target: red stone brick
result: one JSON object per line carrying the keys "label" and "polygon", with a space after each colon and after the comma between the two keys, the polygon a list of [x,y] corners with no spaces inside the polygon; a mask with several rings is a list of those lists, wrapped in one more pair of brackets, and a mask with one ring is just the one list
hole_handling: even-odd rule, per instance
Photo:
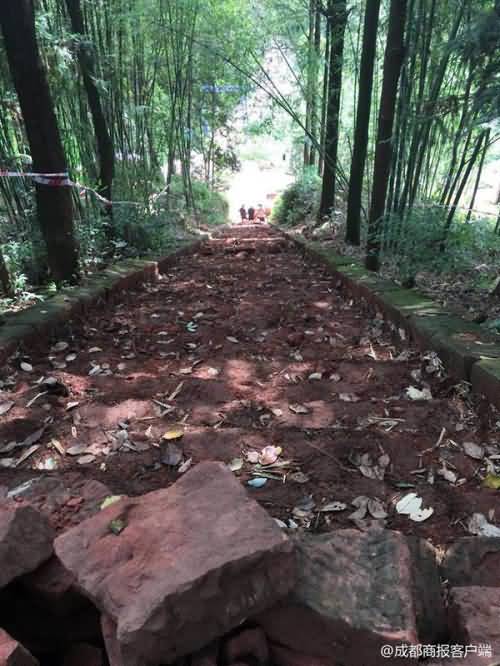
{"label": "red stone brick", "polygon": [[[271,606],[288,593],[295,581],[295,559],[292,545],[266,511],[250,498],[242,485],[222,463],[205,462],[196,466],[171,487],[136,498],[124,498],[58,537],[55,543],[56,552],[63,564],[75,577],[80,588],[116,626],[115,636],[125,666],[146,666],[172,662],[179,657],[193,652],[240,624],[246,618]],[[122,528],[117,535],[111,528],[118,523]]]}

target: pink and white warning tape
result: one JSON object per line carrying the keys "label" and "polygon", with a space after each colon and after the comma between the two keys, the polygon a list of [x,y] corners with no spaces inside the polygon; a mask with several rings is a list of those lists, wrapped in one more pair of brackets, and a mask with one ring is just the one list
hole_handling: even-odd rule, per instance
{"label": "pink and white warning tape", "polygon": [[70,179],[68,172],[52,173],[28,172],[21,172],[5,170],[0,169],[0,177],[9,178],[31,178],[37,184],[54,187],[74,187],[92,193],[96,198],[107,206],[118,205],[132,205],[141,206],[140,203],[127,201],[110,201],[101,195],[93,189],[75,182]]}
{"label": "pink and white warning tape", "polygon": [[52,186],[71,186],[75,184],[69,179],[69,174],[66,172],[52,173],[19,172],[0,169],[0,177],[14,178],[19,177],[27,177],[31,178],[36,182],[40,184]]}

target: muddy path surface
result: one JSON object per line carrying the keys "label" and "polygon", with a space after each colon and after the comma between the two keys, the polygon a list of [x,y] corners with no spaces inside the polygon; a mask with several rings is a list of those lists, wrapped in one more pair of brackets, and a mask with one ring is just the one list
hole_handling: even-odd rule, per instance
{"label": "muddy path surface", "polygon": [[[155,284],[146,286],[76,325],[70,336],[27,350],[1,370],[0,409],[0,495],[34,478],[42,478],[50,485],[60,479],[74,496],[84,479],[98,479],[116,494],[139,494],[172,484],[189,465],[211,458],[230,463],[244,485],[254,478],[267,479],[261,488],[249,487],[250,494],[287,525],[321,531],[356,525],[362,528],[376,518],[390,527],[430,538],[437,545],[464,534],[471,514],[481,512],[494,524],[499,491],[483,487],[484,474],[495,471],[499,440],[495,413],[486,405],[473,405],[465,387],[444,376],[434,358],[426,358],[399,339],[398,345],[380,319],[348,298],[324,269],[304,259],[279,233],[266,226],[239,226],[206,243],[198,253],[185,257]],[[413,490],[434,513],[423,522],[415,522],[393,509],[398,499]],[[53,520],[58,530],[79,519],[79,502],[73,497],[65,511],[55,502]],[[275,464],[262,468],[246,459],[267,446],[282,448]],[[367,514],[360,496],[372,499]],[[48,377],[56,378],[56,384],[42,383]]]}

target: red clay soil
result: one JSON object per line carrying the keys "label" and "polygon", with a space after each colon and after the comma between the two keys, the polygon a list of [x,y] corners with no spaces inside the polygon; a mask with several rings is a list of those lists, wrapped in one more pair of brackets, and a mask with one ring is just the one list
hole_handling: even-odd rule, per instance
{"label": "red clay soil", "polygon": [[[498,418],[486,404],[475,404],[462,386],[444,376],[426,371],[430,363],[400,340],[396,344],[374,315],[339,291],[333,277],[303,257],[270,227],[250,226],[228,229],[224,237],[210,241],[196,254],[186,256],[158,282],[135,292],[76,326],[62,341],[70,346],[55,352],[47,342],[12,360],[1,374],[0,404],[15,403],[0,419],[0,449],[34,434],[36,450],[15,468],[0,469],[0,486],[11,489],[36,476],[62,480],[76,497],[84,479],[98,479],[116,494],[141,494],[173,483],[180,473],[161,462],[162,450],[158,445],[165,432],[181,428],[185,435],[174,443],[182,447],[185,460],[217,459],[228,463],[248,450],[271,445],[282,446],[281,460],[292,461],[291,466],[276,469],[263,487],[248,490],[275,517],[317,532],[351,526],[352,500],[360,495],[380,499],[388,513],[387,527],[430,538],[438,546],[466,533],[466,522],[474,511],[484,513],[494,523],[499,492],[482,486],[487,465],[464,454],[462,443],[471,441],[486,448],[487,455],[499,454]],[[435,513],[419,524],[394,511],[395,500],[414,490]],[[372,463],[385,453],[390,459],[383,480],[364,477],[359,468],[362,454],[370,454]],[[73,498],[64,512],[57,510],[52,519],[58,530],[78,520],[79,500]],[[45,393],[38,379],[56,376],[69,390],[68,396]],[[429,386],[432,400],[410,400],[405,389]],[[347,504],[344,511],[321,513],[316,509],[333,500]],[[237,474],[246,485],[256,467],[247,461]],[[30,446],[0,453],[0,461],[20,457]],[[444,463],[459,481],[452,484],[438,473]],[[20,369],[21,360],[33,365],[32,373]]]}

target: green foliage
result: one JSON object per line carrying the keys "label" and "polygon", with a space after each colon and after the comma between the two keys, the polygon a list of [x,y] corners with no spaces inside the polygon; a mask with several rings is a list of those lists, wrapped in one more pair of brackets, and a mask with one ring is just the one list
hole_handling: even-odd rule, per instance
{"label": "green foliage", "polygon": [[16,236],[6,240],[2,247],[3,252],[7,267],[13,283],[14,292],[20,294],[28,290],[28,285],[38,286],[46,281],[48,274],[46,247],[40,232],[36,219],[33,214],[27,213],[26,224],[22,226]]}
{"label": "green foliage", "polygon": [[446,233],[444,224],[445,220],[445,209],[429,206],[427,207],[414,207],[403,222],[396,216],[392,216],[387,220],[382,240],[383,249],[382,258],[396,269],[402,279],[412,276],[422,270],[445,274],[467,273],[473,271],[480,264],[490,268],[493,274],[497,274],[500,263],[500,237],[494,233],[494,226],[490,220],[477,219],[468,224],[459,219]]}
{"label": "green foliage", "polygon": [[314,171],[314,169],[308,169],[302,174],[300,178],[290,185],[282,194],[278,199],[273,209],[272,218],[272,222],[278,225],[292,227],[301,224],[307,223],[308,219],[315,217],[319,204],[321,181]]}
{"label": "green foliage", "polygon": [[228,218],[229,206],[227,201],[221,193],[209,189],[206,184],[200,181],[193,181],[192,185],[196,218],[199,223],[212,226],[226,223]]}
{"label": "green foliage", "polygon": [[[179,239],[188,235],[190,227],[200,224],[212,226],[225,223],[228,215],[228,203],[220,193],[210,190],[204,182],[192,181],[193,208],[187,205],[184,193],[184,186],[181,177],[173,177],[168,198],[165,193],[155,198],[146,206],[127,204],[115,206],[112,224],[114,237],[111,242],[113,258],[158,255],[172,247]],[[103,256],[109,248],[106,232],[107,218],[98,215],[79,226],[79,233],[81,253],[87,265],[102,262]]]}

